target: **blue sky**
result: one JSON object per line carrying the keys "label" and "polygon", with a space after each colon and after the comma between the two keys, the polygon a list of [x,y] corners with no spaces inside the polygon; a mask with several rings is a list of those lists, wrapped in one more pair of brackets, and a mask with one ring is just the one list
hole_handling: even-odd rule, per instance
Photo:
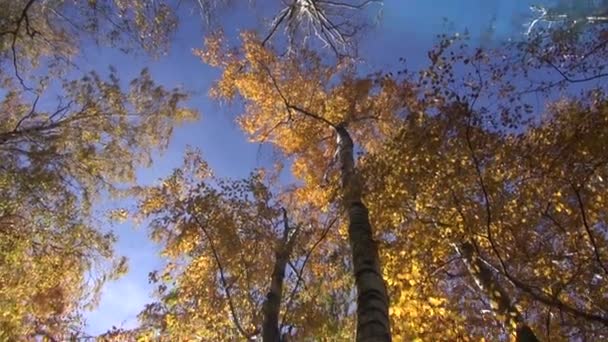
{"label": "blue sky", "polygon": [[[216,174],[227,177],[244,177],[253,169],[267,164],[271,157],[269,149],[248,143],[233,121],[239,109],[221,105],[207,97],[207,92],[218,75],[217,71],[204,64],[192,54],[192,49],[202,47],[203,33],[201,19],[197,14],[184,13],[169,54],[156,61],[142,56],[127,56],[113,50],[98,48],[85,49],[81,69],[107,70],[108,65],[115,66],[124,80],[132,79],[143,67],[149,67],[156,81],[170,88],[180,86],[193,93],[189,105],[201,111],[201,120],[176,129],[169,148],[164,154],[155,156],[153,167],[139,171],[140,182],[150,184],[169,174],[172,169],[180,165],[186,145],[199,147]],[[368,62],[366,68],[377,70],[395,69],[399,57],[407,57],[409,69],[419,67],[425,61],[427,49],[433,45],[435,34],[447,32],[462,32],[466,27],[478,44],[494,44],[506,38],[521,36],[529,4],[543,1],[515,0],[385,0],[378,26],[364,37],[361,47],[361,56]],[[149,272],[159,268],[163,262],[158,256],[158,247],[149,241],[145,227],[136,228],[127,223],[114,227],[119,239],[116,252],[129,258],[130,271],[125,277],[106,286],[98,308],[87,315],[89,334],[99,334],[115,326],[128,328],[136,325],[136,317],[146,303],[150,302],[151,287],[147,282]],[[240,29],[259,27],[258,18],[249,11],[234,10],[218,19],[224,24],[227,35],[233,35]]]}

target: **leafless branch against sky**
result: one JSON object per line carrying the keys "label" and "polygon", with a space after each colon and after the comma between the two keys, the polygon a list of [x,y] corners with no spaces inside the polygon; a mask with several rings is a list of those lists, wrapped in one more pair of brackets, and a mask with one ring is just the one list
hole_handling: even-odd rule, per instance
{"label": "leafless branch against sky", "polygon": [[355,52],[353,38],[369,25],[366,18],[368,7],[376,11],[382,7],[382,0],[351,1],[353,0],[336,1],[318,0],[293,0],[284,2],[285,6],[272,19],[268,33],[264,39],[263,44],[267,43],[275,37],[277,32],[281,30],[286,34],[288,52],[293,51],[296,46],[309,44],[313,40],[320,42],[324,47],[329,48],[339,57],[348,56]]}

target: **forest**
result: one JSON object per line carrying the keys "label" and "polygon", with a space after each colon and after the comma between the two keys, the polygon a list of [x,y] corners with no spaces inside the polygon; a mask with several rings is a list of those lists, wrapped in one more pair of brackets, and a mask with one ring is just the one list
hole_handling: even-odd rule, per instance
{"label": "forest", "polygon": [[[608,1],[521,1],[522,21],[506,11],[506,1],[462,0],[445,11],[439,1],[399,0],[0,0],[0,341],[257,341],[272,342],[317,341],[608,341]],[[502,10],[491,19],[456,7],[475,8],[493,3]],[[426,33],[419,23],[449,12],[442,26]],[[481,31],[451,24],[467,16],[470,23],[489,19]],[[133,317],[125,317],[117,308],[132,307]],[[144,284],[127,293],[123,284]],[[517,28],[500,28],[499,20]]]}

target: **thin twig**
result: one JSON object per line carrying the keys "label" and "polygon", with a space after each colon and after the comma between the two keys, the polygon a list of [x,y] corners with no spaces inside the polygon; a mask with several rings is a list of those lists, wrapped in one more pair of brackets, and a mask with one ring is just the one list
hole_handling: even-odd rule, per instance
{"label": "thin twig", "polygon": [[25,27],[27,35],[29,35],[31,39],[39,32],[31,28],[29,20],[28,14],[27,14],[30,8],[36,0],[30,0],[25,6],[16,22],[16,26],[15,30],[2,32],[2,35],[7,34],[12,34],[13,38],[11,43],[12,59],[13,64],[15,73],[15,77],[17,78],[24,89],[28,91],[33,90],[26,85],[24,80],[21,76],[18,69],[17,52],[16,46],[19,33],[22,24],[25,20],[26,27]]}
{"label": "thin twig", "polygon": [[[309,250],[305,256],[300,269],[299,274],[302,275],[305,268],[312,254],[317,247],[326,237],[328,233],[331,228],[335,223],[337,221],[337,217],[334,217],[327,225],[323,231],[320,237],[315,242]],[[288,320],[290,314],[290,310],[292,307],[292,303],[294,299],[300,284],[303,280],[301,276],[299,276],[290,294],[287,302],[285,307],[284,318],[281,324],[281,329]]]}
{"label": "thin twig", "polygon": [[507,268],[505,263],[498,249],[497,245],[493,236],[492,225],[492,219],[491,204],[488,192],[482,175],[480,163],[474,151],[470,135],[470,123],[466,128],[465,135],[468,148],[469,148],[474,165],[479,184],[483,194],[485,211],[486,213],[486,230],[491,247],[494,253],[498,259],[502,269],[503,269],[503,272],[507,273]]}
{"label": "thin twig", "polygon": [[339,126],[333,123],[321,116],[311,112],[307,110],[296,105],[291,104],[287,99],[281,90],[276,79],[272,74],[270,70],[266,65],[264,67],[274,86],[279,95],[284,103],[285,106],[289,113],[292,109],[304,115],[319,121],[335,129]]}
{"label": "thin twig", "polygon": [[22,123],[26,120],[34,115],[36,110],[36,106],[39,100],[39,95],[37,94],[35,99],[32,105],[32,107],[29,113],[21,118],[18,122],[13,130],[13,132],[16,132],[19,128]]}
{"label": "thin twig", "polygon": [[279,11],[278,19],[274,19],[274,24],[272,24],[271,29],[269,33],[262,42],[261,45],[264,46],[267,42],[274,34],[287,15],[291,12],[292,6],[285,8],[280,12]]}
{"label": "thin twig", "polygon": [[584,78],[572,78],[569,76],[553,63],[547,59],[544,59],[545,63],[546,63],[556,71],[557,71],[564,80],[570,83],[581,83],[590,81],[594,80],[608,76],[608,73],[603,73],[591,76]]}
{"label": "thin twig", "polygon": [[360,4],[356,5],[349,4],[347,3],[322,0],[320,0],[316,1],[319,3],[325,4],[336,7],[340,7],[352,9],[361,9],[372,3],[382,3],[382,1],[380,0],[369,0],[365,1]]}
{"label": "thin twig", "polygon": [[580,192],[572,183],[571,185],[572,189],[576,196],[580,210],[582,219],[582,222],[586,232],[594,251],[595,258],[599,265],[604,271],[608,276],[608,269],[602,261],[597,243],[589,225],[587,217],[586,212]]}
{"label": "thin twig", "polygon": [[249,338],[258,332],[247,333],[241,324],[234,305],[229,286],[225,277],[225,272],[218,253],[216,249],[212,239],[209,233],[205,227],[200,221],[195,213],[193,213],[192,217],[196,222],[199,227],[202,231],[207,239],[214,258],[220,274],[220,280],[225,291],[232,317],[234,322],[237,329],[245,338]]}

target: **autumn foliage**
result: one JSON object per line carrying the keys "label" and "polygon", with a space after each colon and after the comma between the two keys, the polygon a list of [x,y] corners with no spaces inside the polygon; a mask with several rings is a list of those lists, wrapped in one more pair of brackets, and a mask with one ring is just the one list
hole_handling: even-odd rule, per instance
{"label": "autumn foliage", "polygon": [[[401,59],[393,69],[364,74],[345,37],[330,21],[341,13],[332,1],[290,1],[272,22],[270,33],[242,32],[238,38],[211,32],[194,54],[221,73],[208,96],[219,102],[242,105],[235,121],[249,141],[272,147],[278,154],[273,168],[255,170],[245,179],[228,179],[214,173],[198,149],[185,150],[184,164],[150,187],[137,184],[136,171],[151,164],[153,154],[168,147],[174,126],[197,117],[196,111],[185,107],[186,91],[158,86],[146,69],[127,85],[113,69],[106,74],[95,71],[72,78],[66,58],[78,54],[79,40],[94,36],[96,43],[157,54],[167,48],[177,15],[167,4],[132,1],[89,1],[87,6],[19,1],[20,7],[0,4],[0,58],[3,95],[0,111],[0,340],[44,338],[57,341],[82,336],[82,313],[96,305],[104,284],[127,272],[127,261],[114,254],[115,237],[93,208],[123,195],[135,201],[132,212],[113,210],[110,219],[131,219],[144,224],[162,251],[164,268],[151,272],[148,279],[156,288],[150,303],[140,312],[138,328],[109,330],[100,340],[235,341],[262,338],[266,341],[474,341],[605,340],[608,336],[608,100],[603,63],[608,54],[605,28],[592,21],[583,26],[559,27],[489,49],[476,48],[466,35],[439,35],[425,66],[413,71]],[[83,13],[78,36],[67,22],[49,20],[50,10]],[[331,48],[293,43],[307,35],[300,24]],[[105,14],[117,12],[124,21],[104,27]],[[278,38],[284,26],[289,45]],[[50,91],[60,93],[56,101],[49,101]],[[41,77],[39,63],[50,63]]]}

